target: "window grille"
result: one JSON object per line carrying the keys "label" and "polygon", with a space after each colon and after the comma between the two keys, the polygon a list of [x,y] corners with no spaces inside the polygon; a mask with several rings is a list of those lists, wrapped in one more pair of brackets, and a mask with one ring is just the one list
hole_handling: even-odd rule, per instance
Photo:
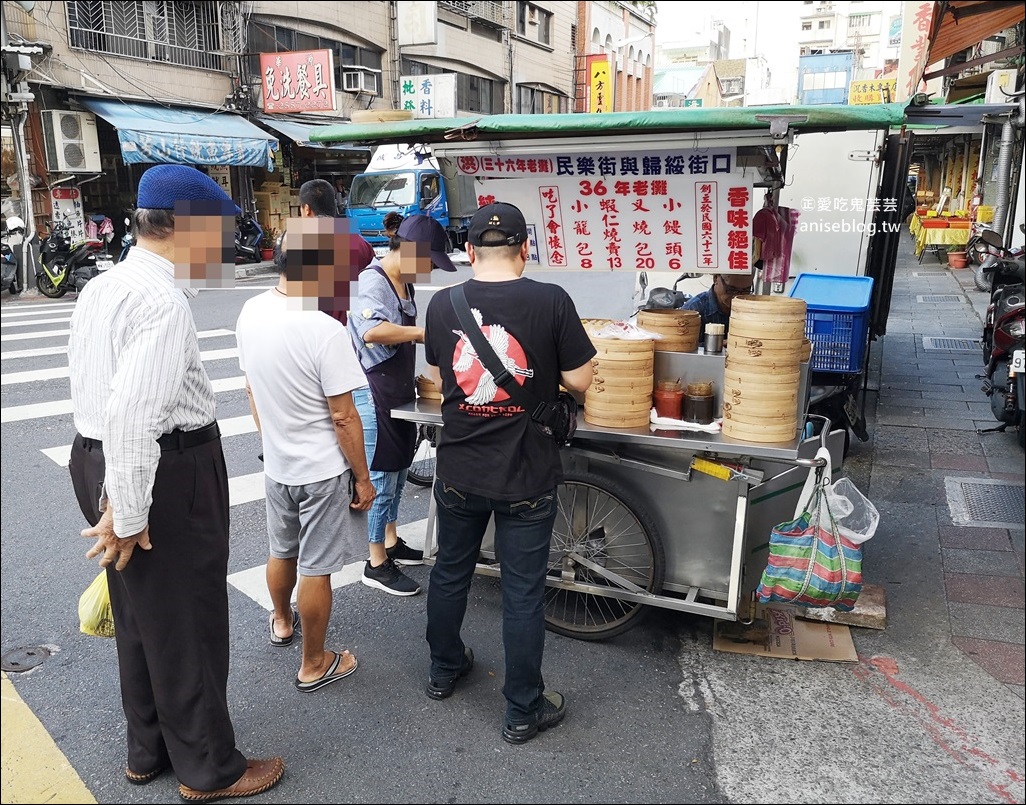
{"label": "window grille", "polygon": [[221,7],[234,5],[200,0],[193,2],[175,2],[171,0],[71,0],[67,5],[69,41],[72,48],[210,70],[225,70],[222,41],[238,42],[238,32],[222,31],[223,25],[238,25],[238,14],[226,12],[222,20]]}

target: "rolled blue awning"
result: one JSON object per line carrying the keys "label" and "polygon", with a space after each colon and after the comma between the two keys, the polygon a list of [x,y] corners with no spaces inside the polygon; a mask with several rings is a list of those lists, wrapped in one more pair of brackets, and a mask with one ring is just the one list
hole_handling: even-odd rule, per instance
{"label": "rolled blue awning", "polygon": [[108,122],[116,129],[125,164],[155,163],[253,166],[273,170],[273,152],[278,146],[277,139],[244,118],[233,114],[196,109],[116,100],[80,97],[82,105]]}

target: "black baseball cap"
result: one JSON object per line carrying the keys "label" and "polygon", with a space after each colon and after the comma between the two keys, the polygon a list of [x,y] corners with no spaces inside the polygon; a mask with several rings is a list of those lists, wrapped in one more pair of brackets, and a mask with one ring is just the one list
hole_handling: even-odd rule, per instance
{"label": "black baseball cap", "polygon": [[453,272],[457,270],[448,255],[448,240],[444,229],[434,218],[421,214],[415,214],[403,219],[396,232],[396,236],[403,241],[415,242],[429,244],[431,260],[434,266],[446,271]]}
{"label": "black baseball cap", "polygon": [[[527,226],[524,216],[516,206],[501,201],[481,207],[473,216],[468,230],[468,242],[475,246],[515,245],[526,242],[528,238]],[[485,235],[496,231],[499,235],[488,235],[486,243]]]}

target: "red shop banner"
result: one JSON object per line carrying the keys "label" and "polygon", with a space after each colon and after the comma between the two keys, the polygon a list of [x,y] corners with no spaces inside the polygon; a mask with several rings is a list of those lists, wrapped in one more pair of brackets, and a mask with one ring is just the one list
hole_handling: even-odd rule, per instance
{"label": "red shop banner", "polygon": [[336,111],[333,55],[330,50],[319,50],[260,54],[260,69],[262,84],[263,109],[267,113],[290,113],[310,111]]}

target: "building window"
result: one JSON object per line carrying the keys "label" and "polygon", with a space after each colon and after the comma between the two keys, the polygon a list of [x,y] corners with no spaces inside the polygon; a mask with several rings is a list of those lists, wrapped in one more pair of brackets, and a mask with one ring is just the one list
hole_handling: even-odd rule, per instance
{"label": "building window", "polygon": [[216,2],[199,1],[187,3],[157,0],[72,0],[66,4],[69,43],[72,48],[211,70],[224,70],[224,58],[217,53],[222,50],[221,24]]}
{"label": "building window", "polygon": [[812,31],[812,23],[808,21],[801,23],[801,31]]}
{"label": "building window", "polygon": [[829,20],[822,20],[818,22],[818,27],[820,30],[829,29],[831,26]]}
{"label": "building window", "polygon": [[518,0],[517,7],[517,34],[526,39],[547,45],[551,44],[552,13],[541,8],[535,4]]}
{"label": "building window", "polygon": [[503,82],[482,78],[429,65],[409,59],[403,58],[401,62],[401,75],[437,75],[456,72],[457,80],[457,106],[458,110],[490,114],[500,114],[505,111],[503,104]]}
{"label": "building window", "polygon": [[518,85],[518,112],[524,114],[557,114],[569,112],[569,98],[563,95],[528,85]]}
{"label": "building window", "polygon": [[863,30],[872,28],[874,14],[854,14],[849,17],[849,27],[856,29]]}
{"label": "building window", "polygon": [[841,71],[809,73],[804,74],[802,81],[802,89],[804,92],[836,89],[847,87],[848,77],[847,72]]}
{"label": "building window", "polygon": [[[260,74],[259,55],[263,53],[315,50],[329,50],[333,52],[335,86],[340,89],[343,85],[342,78],[343,67],[362,67],[370,70],[380,77],[382,66],[382,56],[381,52],[301,32],[282,26],[261,22],[251,21],[248,30],[248,47],[250,54],[250,70],[252,75]],[[377,96],[381,96],[383,90],[380,79],[377,83]]]}

